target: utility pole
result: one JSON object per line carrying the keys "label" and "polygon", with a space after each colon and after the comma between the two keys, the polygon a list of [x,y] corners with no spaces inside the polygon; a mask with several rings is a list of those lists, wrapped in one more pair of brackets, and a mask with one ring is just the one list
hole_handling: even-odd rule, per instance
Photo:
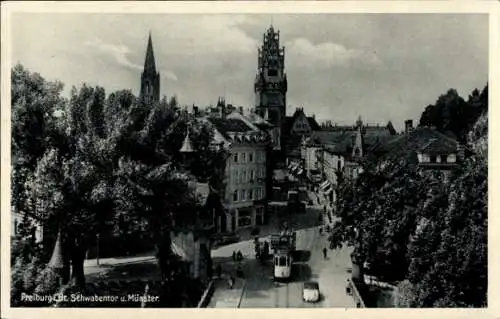
{"label": "utility pole", "polygon": [[99,267],[99,247],[100,235],[98,232],[96,235],[96,262]]}

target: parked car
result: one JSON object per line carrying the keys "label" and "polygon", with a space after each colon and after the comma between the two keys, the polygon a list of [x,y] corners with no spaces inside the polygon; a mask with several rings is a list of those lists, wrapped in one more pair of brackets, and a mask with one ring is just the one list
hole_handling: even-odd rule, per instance
{"label": "parked car", "polygon": [[320,298],[320,293],[319,286],[318,282],[305,282],[303,286],[303,291],[302,295],[303,301],[308,302],[318,302]]}

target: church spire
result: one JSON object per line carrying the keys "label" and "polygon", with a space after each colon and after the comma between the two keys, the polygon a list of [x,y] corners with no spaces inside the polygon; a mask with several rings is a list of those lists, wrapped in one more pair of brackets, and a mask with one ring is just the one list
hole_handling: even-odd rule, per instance
{"label": "church spire", "polygon": [[153,74],[156,73],[156,69],[155,62],[153,47],[152,41],[151,32],[149,32],[149,35],[147,47],[145,60],[144,69],[145,72],[150,71],[152,71]]}
{"label": "church spire", "polygon": [[151,33],[150,31],[149,34],[146,52],[144,67],[141,77],[141,85],[140,96],[143,98],[148,100],[159,101],[160,93],[160,74],[156,70],[154,54]]}

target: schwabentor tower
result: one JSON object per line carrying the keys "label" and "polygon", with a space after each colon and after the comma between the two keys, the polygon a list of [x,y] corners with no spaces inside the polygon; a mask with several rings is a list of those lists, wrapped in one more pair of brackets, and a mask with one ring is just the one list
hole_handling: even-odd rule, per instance
{"label": "schwabentor tower", "polygon": [[155,101],[159,101],[160,93],[160,74],[156,70],[155,60],[154,55],[151,34],[149,34],[145,60],[144,69],[141,75],[141,80],[140,97],[148,100]]}
{"label": "schwabentor tower", "polygon": [[287,81],[285,70],[285,48],[280,46],[279,31],[275,31],[272,25],[264,35],[262,47],[258,51],[258,71],[256,76],[254,89],[256,97],[256,103],[255,108],[257,114],[266,119],[269,123],[273,125],[273,149],[277,151],[282,149],[282,130],[286,115],[286,103]]}

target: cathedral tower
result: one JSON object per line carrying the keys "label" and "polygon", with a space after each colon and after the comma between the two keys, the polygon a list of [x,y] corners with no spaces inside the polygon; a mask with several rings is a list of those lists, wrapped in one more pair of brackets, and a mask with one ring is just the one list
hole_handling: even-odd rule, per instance
{"label": "cathedral tower", "polygon": [[282,130],[286,115],[286,103],[287,81],[284,62],[285,54],[285,48],[280,46],[279,31],[276,32],[272,25],[263,36],[263,41],[262,46],[258,51],[258,71],[255,79],[254,90],[256,98],[256,103],[255,107],[256,113],[263,117],[273,125],[273,146],[274,150],[282,150]]}
{"label": "cathedral tower", "polygon": [[144,67],[141,77],[140,97],[143,98],[154,101],[159,101],[160,95],[160,74],[156,70],[151,34],[149,34]]}

